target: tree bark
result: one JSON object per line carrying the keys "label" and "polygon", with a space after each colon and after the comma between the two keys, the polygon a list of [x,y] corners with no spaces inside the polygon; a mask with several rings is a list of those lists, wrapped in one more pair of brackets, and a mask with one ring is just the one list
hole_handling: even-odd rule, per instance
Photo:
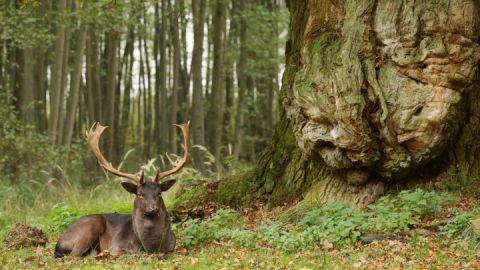
{"label": "tree bark", "polygon": [[[171,19],[171,36],[173,44],[173,54],[172,89],[171,101],[170,114],[170,123],[175,124],[177,123],[178,103],[179,89],[180,77],[181,51],[179,33],[179,27],[178,8],[177,3],[170,3]],[[174,128],[169,128],[169,137],[170,151],[176,154],[177,152],[177,137],[176,139],[177,130]]]}
{"label": "tree bark", "polygon": [[159,72],[159,90],[161,98],[160,103],[162,108],[160,121],[159,125],[160,129],[160,134],[161,138],[159,151],[167,151],[168,141],[167,110],[167,50],[166,38],[167,30],[167,6],[166,0],[162,0],[161,11],[161,23],[159,40],[160,60],[159,59],[160,64],[158,72]]}
{"label": "tree bark", "polygon": [[37,102],[35,109],[36,122],[37,126],[37,130],[42,133],[46,131],[47,127],[47,117],[46,113],[47,109],[47,97],[46,99],[47,91],[47,75],[48,57],[48,53],[46,49],[42,48],[36,48],[34,53],[36,57],[35,68],[35,83],[37,84],[35,88],[35,98]]}
{"label": "tree bark", "polygon": [[84,56],[84,51],[86,40],[86,29],[82,26],[78,34],[77,47],[75,53],[75,57],[73,70],[71,76],[71,80],[69,97],[67,107],[67,117],[65,120],[65,134],[63,137],[63,145],[70,146],[73,134],[75,118],[75,113],[76,115],[79,99],[79,94],[82,75],[83,64]]}
{"label": "tree bark", "polygon": [[[247,26],[245,18],[242,16],[239,20],[239,56],[237,68],[238,100],[237,98],[236,112],[234,134],[235,137],[233,154],[237,157],[241,157],[243,151],[245,130],[246,129],[245,124],[246,96],[246,71],[248,56],[246,49],[247,44],[246,43]],[[238,5],[240,15],[244,11],[248,1],[242,1]]]}
{"label": "tree bark", "polygon": [[119,141],[124,143],[120,144],[119,153],[124,153],[125,144],[127,136],[130,117],[131,107],[131,96],[130,98],[132,87],[132,74],[134,58],[133,54],[134,50],[134,30],[130,29],[127,36],[127,39],[124,50],[124,57],[123,57],[125,64],[125,76],[123,76],[124,83],[123,84],[123,97],[121,109],[120,113],[119,126]]}
{"label": "tree bark", "polygon": [[224,39],[226,19],[226,14],[227,0],[217,0],[215,6],[215,12],[213,16],[213,57],[212,80],[211,107],[209,120],[211,128],[208,133],[210,138],[210,148],[217,161],[217,168],[220,169],[221,156],[220,155],[222,129],[223,119],[224,97],[224,92],[222,88],[222,81],[225,77],[224,64]]}
{"label": "tree bark", "polygon": [[[61,108],[60,103],[61,105],[62,77],[62,71],[64,56],[66,52],[65,48],[66,40],[66,27],[61,21],[57,27],[56,34],[55,50],[54,61],[51,78],[50,106],[49,126],[49,130],[50,138],[52,143],[56,143],[59,123],[59,116]],[[65,10],[67,5],[67,0],[59,0],[58,5],[58,12],[62,14]]]}
{"label": "tree bark", "polygon": [[[65,52],[63,55],[63,59],[61,75],[62,79],[61,78],[60,99],[58,115],[58,124],[56,138],[56,144],[59,145],[62,143],[64,133],[63,132],[65,116],[65,106],[66,108],[65,100],[66,90],[68,79],[69,56],[70,46],[70,29],[67,27],[65,31],[65,49],[64,47]],[[67,8],[71,7],[71,1],[67,1]]]}
{"label": "tree bark", "polygon": [[[148,48],[147,39],[147,35],[141,35],[140,37],[141,41],[140,41],[143,46],[144,47],[139,49],[142,50],[145,57],[145,62],[144,60],[146,75],[146,79],[144,82],[145,97],[144,108],[145,112],[144,117],[144,133],[145,153],[146,157],[150,157],[151,153],[152,133],[153,132],[152,127],[152,96],[151,89],[152,91],[151,79],[150,56]],[[143,21],[143,25],[147,26],[148,25],[146,9],[142,4]]]}
{"label": "tree bark", "polygon": [[115,114],[116,89],[116,85],[117,63],[117,48],[119,41],[119,33],[112,32],[107,34],[107,73],[106,77],[107,81],[106,87],[107,85],[106,93],[107,91],[106,106],[106,121],[111,128],[113,129],[109,131],[107,146],[108,156],[110,160],[114,160],[119,157],[115,154],[115,137],[114,135],[116,131],[114,129],[117,118]]}
{"label": "tree bark", "polygon": [[23,122],[24,123],[34,126],[36,125],[35,116],[35,103],[34,105],[35,97],[35,87],[34,66],[35,62],[34,55],[34,48],[27,48],[23,50],[23,77],[22,88],[20,94],[20,115]]}
{"label": "tree bark", "polygon": [[[470,140],[472,132],[479,131],[478,91],[472,90],[479,87],[477,76],[480,57],[479,35],[480,23],[478,19],[479,5],[474,0],[460,4],[454,1],[443,0],[443,5],[428,1],[420,3],[412,1],[400,2],[383,0],[373,1],[364,0],[341,3],[325,1],[289,1],[291,20],[290,40],[287,45],[287,63],[282,86],[282,99],[284,110],[271,145],[260,159],[256,180],[262,183],[260,189],[272,195],[273,200],[283,200],[287,194],[304,194],[305,198],[298,208],[340,200],[349,200],[358,205],[365,205],[375,200],[386,188],[403,185],[410,180],[446,180],[452,171],[459,176],[453,182],[468,178],[472,181],[478,180],[479,161],[474,158],[480,152],[479,143]],[[279,145],[291,151],[279,150]],[[293,154],[282,157],[281,152]],[[437,166],[441,163],[449,166]]]}
{"label": "tree bark", "polygon": [[[204,33],[205,16],[206,6],[206,0],[192,0],[192,9],[194,28],[194,42],[192,55],[191,72],[193,89],[192,108],[192,123],[193,143],[197,145],[205,146],[204,108],[203,97],[202,68]],[[204,153],[197,148],[194,148],[192,152],[196,167],[200,170],[204,172]]]}

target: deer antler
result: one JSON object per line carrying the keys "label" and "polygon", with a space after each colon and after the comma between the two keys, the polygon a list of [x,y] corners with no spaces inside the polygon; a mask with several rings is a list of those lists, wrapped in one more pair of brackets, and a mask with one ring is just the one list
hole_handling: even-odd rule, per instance
{"label": "deer antler", "polygon": [[155,178],[155,182],[159,182],[162,179],[166,177],[179,171],[187,162],[189,154],[189,129],[190,121],[187,121],[189,122],[180,125],[176,124],[173,125],[181,129],[183,134],[184,140],[183,148],[184,150],[184,156],[176,161],[172,161],[172,160],[168,154],[166,154],[166,156],[168,160],[173,167],[173,168],[167,171],[163,172],[158,171]]}
{"label": "deer antler", "polygon": [[99,164],[107,171],[117,176],[126,178],[134,181],[139,184],[143,184],[143,172],[141,172],[141,177],[136,174],[123,173],[112,166],[112,164],[108,161],[106,159],[101,152],[99,148],[99,141],[102,134],[107,127],[102,125],[97,122],[95,122],[90,129],[86,133],[87,141],[91,149],[97,158]]}

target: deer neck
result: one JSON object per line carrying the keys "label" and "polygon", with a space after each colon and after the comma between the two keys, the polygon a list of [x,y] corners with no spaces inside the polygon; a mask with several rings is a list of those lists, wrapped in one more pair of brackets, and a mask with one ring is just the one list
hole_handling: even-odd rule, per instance
{"label": "deer neck", "polygon": [[152,253],[158,251],[163,245],[165,241],[167,233],[171,230],[167,210],[161,211],[155,216],[144,216],[141,212],[134,209],[133,218],[133,229],[135,234],[140,241],[143,247],[147,252]]}

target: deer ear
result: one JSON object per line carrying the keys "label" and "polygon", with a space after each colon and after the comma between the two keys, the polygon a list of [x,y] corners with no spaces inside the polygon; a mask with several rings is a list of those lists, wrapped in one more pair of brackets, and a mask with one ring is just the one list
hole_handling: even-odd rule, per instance
{"label": "deer ear", "polygon": [[170,189],[176,181],[175,179],[170,179],[172,180],[167,180],[161,183],[160,186],[161,191],[164,192]]}
{"label": "deer ear", "polygon": [[137,186],[134,184],[127,182],[122,182],[121,184],[124,189],[129,192],[135,194],[137,193]]}

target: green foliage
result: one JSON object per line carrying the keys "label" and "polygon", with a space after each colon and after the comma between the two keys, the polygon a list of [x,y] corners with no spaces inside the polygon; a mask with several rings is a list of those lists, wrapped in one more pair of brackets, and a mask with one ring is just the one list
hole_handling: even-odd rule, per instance
{"label": "green foliage", "polygon": [[317,241],[327,239],[335,244],[353,243],[357,241],[362,233],[369,232],[403,232],[408,230],[413,226],[419,223],[421,219],[429,215],[435,215],[440,208],[450,204],[454,201],[452,195],[444,193],[429,192],[419,189],[412,191],[403,191],[394,196],[388,195],[382,197],[374,204],[370,205],[367,209],[363,211],[351,208],[348,203],[336,203],[308,212],[300,222],[301,225],[306,225],[311,227],[307,229]]}
{"label": "green foliage", "polygon": [[38,46],[45,48],[52,44],[56,36],[50,31],[52,22],[52,14],[48,12],[39,12],[38,5],[28,5],[18,8],[5,4],[0,4],[0,29],[3,29],[0,33],[0,41],[7,40],[18,47],[23,48]]}
{"label": "green foliage", "polygon": [[396,232],[400,232],[408,230],[410,227],[418,223],[420,219],[430,215],[434,215],[438,211],[440,207],[450,205],[455,201],[454,197],[450,194],[446,193],[439,193],[432,191],[426,191],[421,189],[417,189],[414,191],[402,191],[395,196],[388,195],[380,198],[378,202],[368,207],[370,211],[367,214],[368,219],[373,221],[367,230],[385,232],[391,231]]}
{"label": "green foliage", "polygon": [[480,208],[475,208],[471,210],[464,212],[456,212],[452,218],[450,218],[446,224],[440,228],[440,235],[441,235],[451,240],[455,238],[459,238],[464,239],[469,237],[470,228],[471,224],[471,220],[480,215]]}
{"label": "green foliage", "polygon": [[[272,44],[272,40],[274,40],[275,31],[282,31],[283,29],[287,29],[288,21],[288,12],[284,9],[271,10],[262,4],[253,3],[241,14],[237,15],[245,20],[247,29],[246,46],[247,51],[251,56],[252,54],[251,61],[247,61],[247,72],[250,76],[258,78],[267,77],[271,74],[278,65],[283,63],[283,56],[279,49],[281,44],[285,42],[285,37],[279,39],[277,44]],[[264,91],[260,91],[259,94],[264,94]]]}
{"label": "green foliage", "polygon": [[[73,180],[78,180],[82,179],[82,175],[84,159],[86,149],[79,144],[75,144],[69,149],[52,145],[48,137],[37,132],[33,127],[25,125],[20,122],[13,105],[13,97],[6,91],[0,93],[0,131],[0,154],[0,172],[1,170],[0,180],[10,181],[17,184],[17,188],[27,188],[31,192],[23,192],[24,195],[32,196],[32,189],[39,188],[46,184],[47,182],[55,180],[67,180],[66,175],[75,176]],[[68,173],[71,171],[76,173]]]}
{"label": "green foliage", "polygon": [[183,242],[185,246],[189,247],[203,243],[208,240],[219,239],[228,234],[222,231],[227,229],[235,223],[236,225],[240,217],[239,213],[229,209],[221,209],[208,221],[200,221],[197,219],[193,219],[186,221],[183,225],[184,229],[179,232],[183,239]]}
{"label": "green foliage", "polygon": [[260,241],[265,244],[276,249],[285,251],[290,252],[294,252],[298,250],[303,250],[312,246],[314,243],[310,237],[308,237],[309,235],[296,230],[297,228],[293,227],[287,228],[277,223],[265,223],[260,225],[258,229],[258,234],[257,236]]}
{"label": "green foliage", "polygon": [[336,244],[356,242],[361,233],[361,229],[363,229],[368,221],[368,214],[364,212],[351,208],[348,203],[342,202],[328,205],[319,209],[308,212],[298,224],[308,226],[304,233],[311,234],[311,237],[318,241],[326,239]]}
{"label": "green foliage", "polygon": [[235,245],[250,248],[257,248],[261,245],[287,252],[294,252],[307,249],[326,242],[336,245],[351,244],[357,242],[362,234],[369,232],[403,232],[408,230],[413,226],[419,224],[422,218],[437,214],[445,206],[449,205],[454,201],[451,194],[431,192],[419,189],[412,191],[403,191],[394,196],[388,195],[383,197],[376,203],[363,210],[354,209],[347,202],[340,202],[332,204],[307,212],[297,224],[282,224],[274,222],[263,222],[255,232],[240,228],[241,215],[228,209],[220,210],[212,219],[207,221],[189,220],[183,224],[183,229],[179,233],[185,245],[189,247],[204,243],[210,240],[229,240]]}
{"label": "green foliage", "polygon": [[[13,5],[5,3],[0,3],[0,37],[0,41],[5,40],[20,48],[30,48],[35,47],[48,48],[53,45],[56,37],[54,29],[60,24],[67,26],[71,30],[75,30],[79,28],[81,24],[87,25],[94,29],[94,34],[99,35],[112,31],[119,33],[125,33],[128,28],[138,24],[139,9],[146,8],[144,3],[133,1],[119,1],[101,0],[99,1],[86,1],[85,8],[81,5],[75,5],[75,9],[69,9],[60,14],[57,10],[49,10],[47,6],[39,1],[24,1],[17,7]],[[139,25],[144,28],[147,26]]]}
{"label": "green foliage", "polygon": [[51,232],[56,232],[65,230],[69,226],[75,222],[81,215],[81,211],[78,209],[68,204],[64,203],[59,203],[54,205],[51,212],[41,221],[37,224]]}

